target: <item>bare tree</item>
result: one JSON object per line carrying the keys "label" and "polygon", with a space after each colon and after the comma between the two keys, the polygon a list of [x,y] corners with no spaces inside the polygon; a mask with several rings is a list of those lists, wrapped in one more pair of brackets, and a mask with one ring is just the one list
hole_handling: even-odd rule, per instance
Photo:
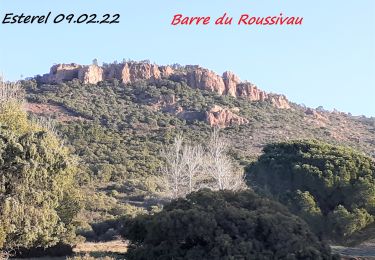
{"label": "bare tree", "polygon": [[196,190],[196,185],[198,174],[201,172],[203,163],[203,159],[204,153],[202,148],[199,144],[198,146],[185,145],[183,149],[183,161],[185,165],[184,169],[184,173],[185,177],[186,178],[188,183],[188,187],[187,192],[190,193],[195,190]]}
{"label": "bare tree", "polygon": [[180,197],[185,197],[187,194],[204,187],[216,190],[238,190],[244,187],[244,183],[243,174],[236,170],[231,160],[227,154],[227,143],[219,134],[217,130],[214,130],[209,141],[204,149],[199,145],[188,145],[183,143],[183,139],[181,135],[176,137],[173,144],[164,149],[161,153],[166,165],[162,168],[162,173],[164,178],[166,189],[169,196],[173,199]]}
{"label": "bare tree", "polygon": [[182,154],[182,147],[183,139],[181,134],[174,139],[174,143],[170,146],[163,150],[161,154],[165,161],[165,165],[162,169],[162,173],[164,178],[165,178],[165,182],[167,190],[170,194],[173,199],[180,197],[183,193],[185,179],[183,173],[183,169],[185,165]]}
{"label": "bare tree", "polygon": [[212,178],[211,188],[218,190],[238,190],[244,187],[244,179],[243,174],[236,170],[231,160],[227,154],[227,142],[222,138],[221,138],[218,130],[214,129],[207,146],[205,165],[206,171]]}
{"label": "bare tree", "polygon": [[19,83],[17,82],[8,82],[4,80],[2,76],[0,76],[0,104],[7,102],[13,102],[22,103],[24,100],[24,94],[22,89]]}

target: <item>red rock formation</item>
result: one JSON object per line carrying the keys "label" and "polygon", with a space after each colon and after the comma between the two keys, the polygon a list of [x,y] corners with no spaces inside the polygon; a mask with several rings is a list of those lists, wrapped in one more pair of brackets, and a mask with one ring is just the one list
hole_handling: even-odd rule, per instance
{"label": "red rock formation", "polygon": [[[307,108],[304,113],[308,116],[305,119],[310,123],[312,123],[317,125],[320,127],[325,127],[326,125],[329,121],[328,117],[322,113],[320,113],[316,110],[311,108]],[[336,138],[335,135],[334,138]]]}
{"label": "red rock formation", "polygon": [[284,95],[270,94],[269,97],[269,99],[274,106],[281,109],[290,109],[291,107],[288,100],[287,99]]}
{"label": "red rock formation", "polygon": [[154,79],[152,80],[159,79],[160,77],[160,72],[157,66],[155,65],[150,64],[146,63],[130,63],[132,64],[127,64],[125,65],[129,67],[129,74],[127,75],[123,74],[123,82],[126,83],[132,83],[140,79],[147,80]]}
{"label": "red rock formation", "polygon": [[111,64],[102,68],[96,65],[84,66],[76,64],[64,64],[54,65],[51,69],[50,73],[41,77],[41,81],[45,83],[59,83],[77,78],[86,83],[90,83],[94,84],[100,81],[108,79],[117,79],[127,84],[142,80],[154,81],[165,78],[168,78],[173,75],[178,75],[181,79],[185,80],[190,87],[216,92],[220,95],[229,95],[235,97],[242,97],[252,101],[268,101],[276,107],[283,109],[290,109],[289,103],[284,95],[268,94],[264,91],[257,88],[254,84],[247,82],[241,82],[239,78],[232,72],[224,72],[222,77],[207,69],[196,66],[187,66],[180,71],[174,71],[170,66],[159,66],[145,62],[129,62],[120,64]]}
{"label": "red rock formation", "polygon": [[241,82],[239,78],[233,73],[229,71],[227,71],[223,73],[223,78],[225,86],[225,94],[235,97],[237,96],[237,85]]}
{"label": "red rock formation", "polygon": [[266,92],[261,90],[257,88],[257,86],[251,83],[245,82],[246,83],[241,83],[237,85],[237,89],[236,93],[238,97],[244,97],[250,100],[251,101],[263,101],[269,98]]}
{"label": "red rock formation", "polygon": [[161,78],[169,78],[169,76],[171,76],[174,72],[174,70],[169,66],[163,66],[159,67],[159,68],[161,76]]}
{"label": "red rock formation", "polygon": [[325,115],[318,112],[314,109],[310,108],[308,108],[305,110],[305,114],[312,117],[312,118],[317,119],[323,121],[328,121],[328,119]]}
{"label": "red rock formation", "polygon": [[105,65],[107,66],[103,67],[104,73],[104,78],[107,79],[115,79],[122,80],[123,76],[124,68],[125,68],[125,64],[112,64],[110,65]]}
{"label": "red rock formation", "polygon": [[163,78],[167,78],[173,73],[173,69],[168,66],[162,66],[160,67],[156,65],[147,63],[126,63],[122,71],[122,78],[121,78],[124,83],[133,83],[139,80],[155,80]]}
{"label": "red rock formation", "polygon": [[89,66],[85,66],[80,69],[78,73],[78,76],[79,80],[86,84],[95,84],[101,81],[103,81],[103,69],[100,67],[96,65],[91,65]]}
{"label": "red rock formation", "polygon": [[64,81],[69,81],[78,78],[78,73],[82,66],[78,64],[72,63],[70,64],[61,64],[53,65],[50,70],[50,73],[48,74],[43,75],[42,79],[41,77],[42,82],[49,83],[60,83]]}
{"label": "red rock formation", "polygon": [[115,78],[125,83],[134,83],[140,80],[155,80],[163,78],[167,78],[173,73],[173,69],[168,66],[158,66],[153,64],[145,63],[141,63],[130,62],[122,64],[114,64],[109,66],[105,70],[105,78],[108,79]]}
{"label": "red rock formation", "polygon": [[187,78],[187,82],[190,87],[195,88],[216,92],[221,95],[224,94],[225,90],[225,85],[222,77],[221,77],[212,71],[196,66],[195,65],[194,69],[189,69],[186,76]]}
{"label": "red rock formation", "polygon": [[216,126],[222,128],[229,126],[237,125],[241,125],[249,123],[249,121],[245,118],[238,116],[228,109],[215,105],[215,106],[210,109],[210,110],[206,112],[206,122],[211,126]]}

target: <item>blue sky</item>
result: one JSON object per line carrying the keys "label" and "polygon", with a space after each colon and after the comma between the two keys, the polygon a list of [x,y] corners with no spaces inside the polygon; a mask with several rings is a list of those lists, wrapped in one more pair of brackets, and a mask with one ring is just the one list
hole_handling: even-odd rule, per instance
{"label": "blue sky", "polygon": [[[321,105],[328,109],[334,108],[357,115],[375,116],[375,1],[371,0],[345,1],[341,0],[316,0],[312,1],[288,0],[217,0],[213,1],[191,0],[139,0],[135,1],[119,0],[67,0],[63,1],[33,0],[0,0],[0,17],[9,12],[41,15],[50,11],[54,14],[63,13],[74,13],[121,14],[120,24],[105,25],[92,24],[0,25],[0,70],[8,80],[17,80],[22,74],[26,77],[46,73],[52,64],[74,62],[88,65],[95,57],[101,62],[121,61],[124,57],[136,60],[148,59],[159,64],[198,64],[211,69],[220,74],[226,70],[234,71],[240,78],[254,83],[266,91],[285,94],[291,101],[313,107]],[[212,25],[205,27],[174,27],[170,25],[173,15],[180,13],[190,16],[220,16],[225,12],[236,18],[245,13],[256,16],[278,15],[281,11],[285,16],[304,16],[304,25],[296,27],[253,27],[239,26],[219,27]]]}

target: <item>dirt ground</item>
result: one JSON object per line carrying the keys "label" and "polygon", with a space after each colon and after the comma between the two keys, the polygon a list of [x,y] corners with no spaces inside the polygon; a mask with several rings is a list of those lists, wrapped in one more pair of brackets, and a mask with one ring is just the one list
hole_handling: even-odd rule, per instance
{"label": "dirt ground", "polygon": [[338,253],[343,256],[343,259],[353,259],[375,260],[375,240],[365,242],[355,247],[332,246],[331,247],[333,251],[333,252]]}

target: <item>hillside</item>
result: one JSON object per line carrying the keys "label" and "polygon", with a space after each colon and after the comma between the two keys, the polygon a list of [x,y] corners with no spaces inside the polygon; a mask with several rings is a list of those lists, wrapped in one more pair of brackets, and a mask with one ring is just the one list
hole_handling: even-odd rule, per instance
{"label": "hillside", "polygon": [[159,66],[145,62],[125,62],[120,64],[112,64],[83,66],[76,64],[54,65],[51,69],[50,73],[23,81],[28,102],[26,108],[32,115],[55,118],[57,122],[57,129],[80,160],[81,173],[79,178],[82,188],[91,196],[87,196],[83,221],[94,222],[122,214],[132,214],[140,209],[133,206],[152,207],[160,202],[160,181],[157,177],[161,163],[159,152],[163,144],[170,143],[176,134],[182,132],[188,140],[194,143],[205,140],[214,127],[220,127],[222,133],[230,144],[232,157],[240,168],[256,159],[264,145],[271,142],[295,139],[316,139],[334,144],[347,145],[375,158],[375,118],[357,117],[336,111],[307,108],[289,101],[284,95],[266,93],[253,84],[246,81],[241,81],[233,72],[225,72],[222,77],[207,69],[196,66]]}

